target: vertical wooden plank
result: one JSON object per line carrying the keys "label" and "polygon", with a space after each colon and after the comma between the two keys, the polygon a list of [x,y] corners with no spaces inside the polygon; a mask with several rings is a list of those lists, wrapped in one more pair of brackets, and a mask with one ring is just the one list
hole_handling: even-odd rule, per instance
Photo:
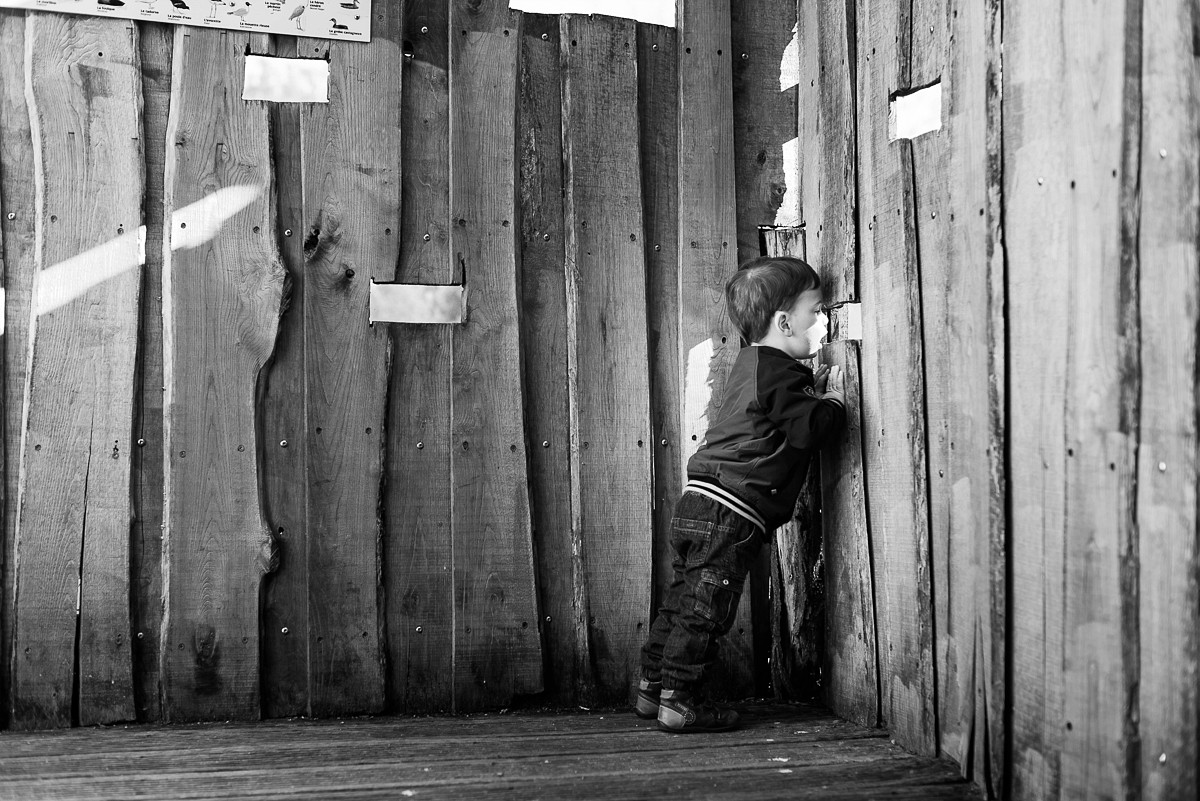
{"label": "vertical wooden plank", "polygon": [[579,527],[575,525],[577,506],[571,474],[571,424],[568,381],[568,318],[564,242],[563,133],[559,17],[525,14],[523,20],[519,122],[521,157],[521,325],[526,413],[531,446],[530,473],[540,612],[545,656],[547,693],[562,704],[590,703],[593,683],[590,670],[586,600]]}
{"label": "vertical wooden plank", "polygon": [[402,15],[377,13],[370,44],[329,43],[330,103],[307,105],[301,115],[301,139],[304,158],[305,256],[305,366],[307,379],[309,644],[313,715],[382,711],[384,686],[380,595],[381,501],[385,412],[390,354],[387,326],[369,326],[369,283],[392,281],[399,254],[400,218],[400,135],[402,44]]}
{"label": "vertical wooden plank", "polygon": [[[858,301],[857,176],[854,39],[857,30],[849,6],[840,0],[801,4],[797,36],[800,50],[799,101],[801,214],[811,249],[810,259],[821,275],[826,304]],[[824,699],[838,714],[866,726],[879,723],[879,701],[875,603],[866,502],[862,439],[860,347],[858,342],[833,343],[822,350],[821,360],[842,367],[847,393],[847,426],[839,446],[823,449],[821,460],[826,613]]]}
{"label": "vertical wooden plank", "polygon": [[759,226],[798,226],[801,220],[797,157],[799,153],[797,99],[800,53],[797,40],[799,4],[796,0],[743,0],[731,4],[731,32],[737,248],[737,262],[760,256]]}
{"label": "vertical wooden plank", "polygon": [[132,516],[130,462],[140,277],[137,236],[142,197],[140,78],[134,24],[37,13],[29,18],[26,33],[26,73],[37,180],[36,256],[39,272],[32,294],[32,342],[19,496],[13,678],[13,724],[21,728],[133,720],[129,591],[129,528]]}
{"label": "vertical wooden plank", "polygon": [[11,652],[13,624],[12,603],[14,592],[17,500],[21,458],[20,445],[23,429],[23,409],[29,354],[30,295],[37,268],[35,257],[35,187],[33,147],[25,95],[24,67],[26,11],[0,10],[0,200],[0,237],[4,266],[4,440],[4,510],[0,578],[0,669],[0,727],[8,725],[11,701]]}
{"label": "vertical wooden plank", "polygon": [[647,285],[648,343],[650,356],[651,420],[653,432],[653,587],[651,603],[651,621],[671,578],[670,522],[684,482],[678,455],[682,445],[680,430],[680,382],[678,212],[678,59],[676,30],[670,27],[638,24],[638,96],[641,149],[643,211]]}
{"label": "vertical wooden plank", "polygon": [[652,514],[646,288],[637,107],[637,44],[635,23],[612,18],[576,15],[564,18],[560,30],[563,73],[563,130],[568,332],[573,390],[573,455],[578,461],[579,511],[589,619],[590,657],[598,698],[617,702],[629,696],[637,679],[650,602]]}
{"label": "vertical wooden plank", "polygon": [[1019,3],[1005,6],[1005,212],[1009,278],[1009,340],[1013,354],[1037,353],[1038,366],[1019,375],[1022,397],[1010,404],[1010,474],[1012,497],[1013,798],[1126,797],[1129,778],[1127,716],[1130,700],[1129,648],[1136,649],[1136,632],[1125,631],[1123,593],[1131,590],[1120,574],[1132,524],[1133,441],[1126,403],[1136,387],[1123,347],[1136,342],[1136,319],[1129,329],[1127,280],[1137,273],[1123,242],[1130,233],[1122,202],[1135,196],[1137,167],[1122,164],[1137,123],[1126,116],[1126,48],[1142,46],[1125,38],[1127,4],[1117,4],[1102,15],[1083,2],[1049,8]]}
{"label": "vertical wooden plank", "polygon": [[[798,191],[797,82],[799,69],[797,0],[746,0],[730,4],[731,26],[733,125],[737,244],[737,263],[761,255],[759,226],[798,226],[800,222],[800,199]],[[771,651],[770,597],[771,555],[765,550],[750,575],[750,582],[739,612],[743,620],[738,627],[752,629],[756,693],[765,694],[770,678],[767,654]],[[796,537],[796,531],[779,530],[774,537]]]}
{"label": "vertical wooden plank", "polygon": [[536,693],[542,689],[541,653],[537,631],[527,467],[519,361],[516,252],[519,227],[514,219],[518,207],[515,121],[520,19],[500,0],[452,0],[450,32],[451,250],[457,275],[468,287],[467,319],[452,332],[452,469],[455,609],[455,705],[459,711],[507,703],[514,693]]}
{"label": "vertical wooden plank", "polygon": [[[264,446],[261,451],[263,517],[277,540],[278,565],[266,578],[262,590],[261,647],[262,713],[267,718],[311,715],[308,595],[308,440],[306,436],[305,307],[303,160],[300,132],[301,105],[290,103],[268,104],[277,219],[274,235],[286,275],[281,319],[271,360],[262,380],[258,405]],[[295,37],[279,36],[273,41],[275,56],[296,57],[300,45]],[[311,46],[304,55],[315,55]],[[285,440],[289,447],[278,447]]]}
{"label": "vertical wooden plank", "polygon": [[273,538],[261,513],[255,422],[255,390],[260,371],[272,353],[279,324],[285,276],[274,245],[274,213],[269,194],[268,116],[264,103],[241,101],[246,34],[178,27],[175,36],[163,214],[172,221],[164,242],[163,284],[165,407],[165,603],[162,674],[165,716],[171,720],[259,717],[259,593],[262,577],[275,560]]}
{"label": "vertical wooden plank", "polygon": [[858,301],[858,249],[857,170],[855,98],[856,84],[855,38],[857,34],[852,5],[839,0],[821,0],[800,4],[797,38],[800,59],[798,89],[799,172],[801,217],[805,229],[811,263],[819,269],[828,303]]}
{"label": "vertical wooden plank", "polygon": [[906,748],[925,755],[936,752],[936,720],[927,497],[919,267],[914,225],[912,154],[908,141],[889,142],[889,101],[895,91],[909,87],[910,9],[905,1],[866,6],[857,19],[860,177],[860,218],[868,223],[862,238],[860,288],[863,306],[862,417],[875,587],[883,722]]}
{"label": "vertical wooden plank", "polygon": [[[385,507],[385,569],[389,665],[389,700],[399,711],[427,712],[451,709],[453,698],[453,603],[450,426],[451,405],[450,326],[392,325],[393,365],[389,390],[387,476]],[[455,276],[449,250],[449,174],[448,3],[407,2],[404,7],[404,35],[414,54],[406,66],[401,104],[401,248],[396,280],[406,283],[451,284]]]}
{"label": "vertical wooden plank", "polygon": [[[741,343],[724,309],[724,284],[737,267],[737,235],[734,161],[730,0],[678,0],[679,93],[679,170],[678,175],[679,219],[681,407],[681,472],[685,472],[687,461],[697,449],[723,397],[725,382]],[[735,627],[724,640],[719,676],[714,676],[713,686],[734,697],[754,691],[752,635],[743,610]]]}
{"label": "vertical wooden plank", "polygon": [[138,368],[140,383],[135,425],[138,446],[132,453],[135,480],[131,564],[134,639],[133,644],[134,701],[139,722],[158,721],[162,715],[159,667],[162,606],[163,441],[162,298],[163,187],[167,120],[169,107],[173,26],[149,22],[139,25],[139,47],[142,69],[143,123],[142,141],[145,158],[145,198],[143,206],[145,225],[144,263],[142,284]]}
{"label": "vertical wooden plank", "polygon": [[1137,494],[1140,674],[1139,713],[1141,796],[1146,801],[1197,797],[1200,791],[1198,730],[1200,599],[1197,529],[1197,335],[1200,267],[1197,263],[1200,207],[1196,164],[1200,156],[1200,73],[1190,34],[1199,22],[1195,3],[1149,0],[1142,6],[1141,189],[1139,295],[1141,386]]}
{"label": "vertical wooden plank", "polygon": [[912,86],[939,85],[942,93],[942,128],[912,140],[916,227],[920,268],[926,397],[930,522],[940,751],[959,763],[964,773],[1000,792],[988,751],[1002,742],[1002,721],[990,719],[987,697],[1002,686],[1003,662],[993,661],[992,639],[1004,629],[995,627],[991,609],[1005,600],[991,597],[994,571],[1004,568],[991,562],[993,532],[1004,532],[1004,488],[993,479],[1003,468],[1002,393],[1004,378],[1003,329],[992,324],[1003,319],[1003,299],[992,294],[1003,281],[1000,243],[993,238],[989,195],[993,190],[988,136],[995,135],[999,120],[990,118],[988,68],[996,61],[987,6],[948,0],[920,0],[913,7]]}
{"label": "vertical wooden plank", "polygon": [[[766,617],[755,620],[764,624],[756,627],[756,635],[768,628],[770,655],[770,677],[774,697],[795,699],[815,697],[821,682],[825,624],[824,571],[822,556],[822,487],[819,461],[813,460],[810,464],[803,488],[798,499],[793,520],[776,531],[773,550],[769,555],[771,561],[769,610],[771,626],[766,626]],[[790,256],[806,260],[805,229],[798,227],[776,227],[762,230],[763,254],[770,256]],[[813,368],[813,360],[806,360],[806,364]]]}

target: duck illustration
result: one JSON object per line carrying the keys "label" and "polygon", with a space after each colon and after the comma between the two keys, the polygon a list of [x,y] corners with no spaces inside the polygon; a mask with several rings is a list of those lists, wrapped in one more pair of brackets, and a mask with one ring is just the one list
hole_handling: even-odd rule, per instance
{"label": "duck illustration", "polygon": [[290,20],[294,20],[296,23],[297,30],[303,30],[301,23],[300,18],[306,9],[306,5],[303,3],[293,9],[288,18]]}
{"label": "duck illustration", "polygon": [[348,26],[343,24],[339,24],[336,19],[331,18],[332,28],[334,30],[348,30]]}
{"label": "duck illustration", "polygon": [[171,4],[177,9],[185,10],[189,9],[189,7],[184,0],[170,0]]}
{"label": "duck illustration", "polygon": [[359,8],[358,0],[350,0],[350,2],[341,2],[340,5],[342,8],[354,10]]}

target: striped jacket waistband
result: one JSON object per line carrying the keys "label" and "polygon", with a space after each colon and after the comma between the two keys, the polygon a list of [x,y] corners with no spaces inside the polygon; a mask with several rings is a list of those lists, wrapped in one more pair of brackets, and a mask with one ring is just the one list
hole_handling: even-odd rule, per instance
{"label": "striped jacket waistband", "polygon": [[703,495],[725,506],[750,522],[766,533],[767,527],[763,518],[756,510],[741,499],[718,484],[690,478],[684,486],[684,492],[692,492]]}

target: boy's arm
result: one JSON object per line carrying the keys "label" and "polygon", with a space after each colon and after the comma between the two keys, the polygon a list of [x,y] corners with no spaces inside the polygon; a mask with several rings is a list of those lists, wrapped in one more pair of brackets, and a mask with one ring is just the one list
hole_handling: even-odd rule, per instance
{"label": "boy's arm", "polygon": [[798,369],[767,378],[761,387],[760,399],[768,416],[784,433],[790,445],[799,448],[819,448],[832,435],[845,425],[845,403],[841,383],[840,370],[828,376],[828,385],[823,395],[818,394],[811,375],[804,371]]}

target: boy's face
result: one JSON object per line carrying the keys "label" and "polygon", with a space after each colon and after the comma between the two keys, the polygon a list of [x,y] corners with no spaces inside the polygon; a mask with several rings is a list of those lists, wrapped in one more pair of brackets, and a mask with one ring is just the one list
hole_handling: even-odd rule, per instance
{"label": "boy's face", "polygon": [[802,293],[791,309],[786,310],[791,333],[784,341],[784,350],[793,358],[799,360],[811,358],[817,354],[828,331],[828,322],[821,305],[822,296],[820,289],[812,289]]}

